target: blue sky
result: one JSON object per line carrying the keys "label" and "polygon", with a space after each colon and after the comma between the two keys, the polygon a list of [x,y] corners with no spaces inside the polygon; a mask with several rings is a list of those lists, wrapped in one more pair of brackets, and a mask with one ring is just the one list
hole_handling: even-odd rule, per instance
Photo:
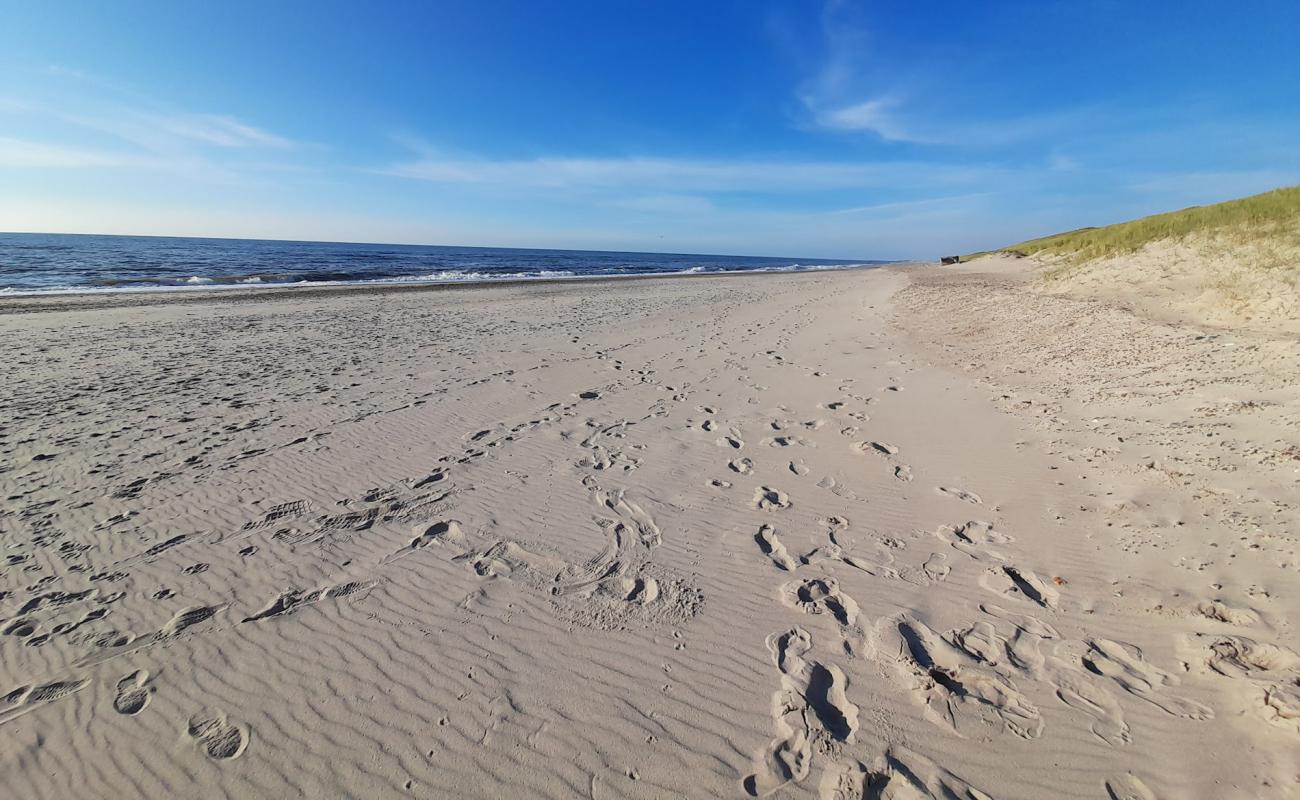
{"label": "blue sky", "polygon": [[1238,196],[1300,181],[1300,2],[1105,0],[973,2],[628,1],[588,2],[48,2],[0,0],[0,229],[881,258],[926,257],[1005,244],[1040,234]]}

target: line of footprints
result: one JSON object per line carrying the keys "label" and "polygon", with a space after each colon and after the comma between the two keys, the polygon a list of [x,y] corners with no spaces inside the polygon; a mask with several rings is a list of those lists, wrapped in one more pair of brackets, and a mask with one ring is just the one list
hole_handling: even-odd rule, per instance
{"label": "line of footprints", "polygon": [[[1213,709],[1167,691],[1179,679],[1146,661],[1138,647],[1106,639],[1068,640],[1045,620],[988,602],[978,606],[983,617],[965,628],[939,634],[908,613],[895,614],[865,628],[858,606],[833,576],[820,572],[777,586],[776,594],[786,606],[832,620],[840,636],[835,648],[815,643],[813,634],[800,625],[769,635],[765,643],[780,682],[770,701],[775,737],[753,757],[752,771],[741,780],[745,793],[760,798],[809,778],[816,760],[822,764],[818,790],[822,798],[989,797],[922,754],[894,745],[885,750],[870,767],[843,754],[859,732],[859,709],[848,697],[849,679],[828,653],[867,656],[891,667],[899,682],[925,710],[928,719],[960,736],[984,735],[989,726],[1029,740],[1039,738],[1044,727],[1039,709],[1017,688],[1016,679],[1049,682],[1060,702],[1091,720],[1091,733],[1110,746],[1127,745],[1133,737],[1110,687],[1117,687],[1173,716],[1194,720],[1213,719]],[[844,564],[879,578],[905,580],[922,585],[946,580],[953,568],[944,552],[931,553],[919,570],[893,566],[890,548],[882,546],[863,553],[846,533],[850,522],[840,516],[821,519],[828,542],[801,556],[792,555],[773,524],[762,524],[753,536],[757,548],[779,572],[791,574],[830,562]],[[1004,550],[1015,539],[986,521],[973,520],[935,530],[937,541],[983,568],[978,585],[995,596],[1051,613],[1060,607],[1058,584],[1012,562]],[[912,467],[896,461],[897,446],[867,440],[853,445],[854,451],[886,458],[899,481],[912,481]],[[791,497],[776,487],[757,486],[750,504],[756,511],[779,512],[794,506]],[[1130,773],[1107,780],[1104,787],[1116,797],[1151,797],[1151,791]],[[984,503],[977,493],[942,485],[937,493],[978,507]],[[739,430],[730,426],[716,444],[733,452],[745,446]],[[753,475],[754,461],[737,456],[726,463],[735,475]],[[817,484],[840,496],[857,499],[828,477]],[[790,463],[792,474],[806,476],[808,469],[801,459]],[[710,420],[702,427],[722,432],[717,422]],[[714,487],[731,488],[728,481],[713,481]]]}

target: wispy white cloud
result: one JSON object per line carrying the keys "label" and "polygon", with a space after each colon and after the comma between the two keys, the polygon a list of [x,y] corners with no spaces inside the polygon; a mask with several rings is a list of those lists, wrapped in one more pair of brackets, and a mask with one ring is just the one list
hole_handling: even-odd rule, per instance
{"label": "wispy white cloud", "polygon": [[972,192],[963,194],[875,204],[838,209],[827,212],[828,215],[869,215],[890,214],[903,211],[915,211],[921,209],[967,205],[970,200],[992,196],[993,192]]}
{"label": "wispy white cloud", "polygon": [[15,89],[0,99],[0,124],[7,135],[0,139],[0,166],[15,168],[97,169],[124,168],[180,175],[199,180],[233,183],[263,180],[266,164],[253,165],[254,160],[277,159],[290,166],[285,154],[302,148],[289,138],[231,114],[175,108],[104,77],[58,64],[47,66],[26,92]]}
{"label": "wispy white cloud", "polygon": [[876,100],[842,108],[815,112],[816,121],[825,128],[871,132],[885,140],[960,148],[991,149],[1028,144],[1049,148],[1078,139],[1090,128],[1089,121],[1105,117],[1103,110],[1095,107],[1082,107],[981,119],[974,119],[959,113],[948,114],[937,110],[919,110],[906,107],[901,101],[893,100],[883,105]]}
{"label": "wispy white cloud", "polygon": [[798,98],[810,120],[803,120],[801,124],[829,130],[871,132],[888,142],[914,142],[922,138],[899,116],[903,97],[899,84],[906,65],[893,62],[888,86],[874,68],[875,49],[870,30],[860,9],[835,0],[827,0],[818,19],[818,37],[811,47],[816,54],[812,59],[813,67],[799,87]]}
{"label": "wispy white cloud", "polygon": [[30,109],[31,116],[43,116],[58,123],[122,143],[126,143],[155,154],[200,153],[212,150],[288,150],[296,145],[290,140],[228,115],[181,112],[160,112],[120,106],[107,106],[88,111],[67,111],[37,107]]}
{"label": "wispy white cloud", "polygon": [[211,114],[194,114],[164,115],[151,114],[142,116],[142,121],[178,138],[225,148],[247,148],[251,147],[288,148],[294,145],[290,140],[249,124],[230,116]]}
{"label": "wispy white cloud", "polygon": [[975,183],[1005,174],[1004,168],[987,165],[952,165],[936,162],[900,161],[796,161],[747,159],[711,160],[664,157],[615,157],[607,158],[551,157],[506,160],[424,157],[379,168],[375,172],[412,179],[449,184],[478,184],[522,188],[581,189],[629,188],[642,191],[691,192],[734,192],[757,191],[792,192],[864,188],[915,188]]}
{"label": "wispy white cloud", "polygon": [[837,0],[827,0],[817,21],[820,39],[816,43],[817,52],[813,62],[816,67],[804,82],[800,94],[806,98],[822,99],[841,98],[848,94],[862,91],[864,82],[870,80],[870,64],[875,48],[861,9]]}
{"label": "wispy white cloud", "polygon": [[1075,108],[1028,114],[1012,115],[994,119],[973,119],[962,114],[949,114],[933,108],[922,110],[896,96],[886,96],[838,106],[821,106],[814,98],[804,98],[816,126],[831,130],[873,133],[885,141],[973,148],[996,148],[1025,143],[1038,143],[1049,147],[1068,138],[1086,127],[1088,120],[1104,116],[1098,108]]}
{"label": "wispy white cloud", "polygon": [[802,112],[797,121],[800,128],[848,134],[857,133],[875,137],[884,142],[972,149],[991,149],[1032,142],[1051,144],[1103,115],[1096,108],[1072,108],[1000,115],[972,107],[967,98],[953,89],[954,77],[950,74],[937,78],[934,58],[897,53],[883,54],[881,44],[876,41],[867,13],[861,6],[830,0],[823,7],[812,67],[795,92]]}
{"label": "wispy white cloud", "polygon": [[68,169],[101,167],[140,166],[144,160],[124,154],[52,144],[0,136],[0,167],[55,169]]}
{"label": "wispy white cloud", "polygon": [[815,122],[822,127],[844,131],[863,131],[875,133],[886,141],[913,142],[925,142],[930,141],[908,127],[898,116],[897,111],[900,104],[896,98],[880,97],[837,107],[822,108],[814,97],[806,97],[805,104],[813,115]]}

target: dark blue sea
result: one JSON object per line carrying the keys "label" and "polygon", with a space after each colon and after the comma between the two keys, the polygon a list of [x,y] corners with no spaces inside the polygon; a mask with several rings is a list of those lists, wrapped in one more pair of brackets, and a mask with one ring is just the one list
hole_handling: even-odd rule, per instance
{"label": "dark blue sea", "polygon": [[585,251],[192,238],[49,234],[0,234],[0,296],[54,292],[131,291],[268,286],[296,286],[383,283],[428,283],[657,274],[835,269],[884,263],[879,261]]}

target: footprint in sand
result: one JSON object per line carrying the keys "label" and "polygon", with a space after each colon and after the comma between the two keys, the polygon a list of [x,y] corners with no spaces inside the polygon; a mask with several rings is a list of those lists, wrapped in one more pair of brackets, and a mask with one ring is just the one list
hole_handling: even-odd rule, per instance
{"label": "footprint in sand", "polygon": [[779,490],[764,486],[760,486],[755,490],[755,494],[752,502],[755,508],[768,511],[791,508],[793,504],[788,495]]}
{"label": "footprint in sand", "polygon": [[728,468],[737,473],[747,475],[753,473],[753,464],[752,459],[746,458],[734,459],[728,462]]}
{"label": "footprint in sand", "polygon": [[834,776],[847,790],[833,791],[834,784],[824,777],[821,800],[856,800],[870,798],[884,800],[921,800],[925,798],[959,798],[963,800],[990,800],[990,796],[976,788],[952,772],[924,756],[896,744],[887,750],[880,764],[868,771],[859,764],[855,768],[843,769]]}
{"label": "footprint in sand", "polygon": [[1130,773],[1107,779],[1104,783],[1108,798],[1112,800],[1156,800],[1156,794],[1146,786],[1146,784]]}
{"label": "footprint in sand", "polygon": [[942,494],[955,499],[974,504],[982,504],[982,499],[975,493],[957,488],[940,486],[935,490]]}
{"label": "footprint in sand", "polygon": [[809,474],[809,468],[803,463],[802,459],[795,461],[791,461],[789,464],[789,471],[798,476],[803,476]]}
{"label": "footprint in sand", "polygon": [[115,696],[113,702],[114,710],[120,714],[133,716],[141,712],[150,702],[153,689],[148,685],[149,673],[144,670],[137,670],[124,676],[117,682]]}
{"label": "footprint in sand", "polygon": [[435,471],[423,478],[416,481],[411,484],[411,489],[420,489],[433,484],[443,481],[447,476],[447,470],[444,469]]}
{"label": "footprint in sand", "polygon": [[1252,677],[1265,677],[1259,673],[1281,673],[1293,670],[1300,665],[1300,654],[1281,645],[1253,640],[1245,637],[1213,634],[1194,634],[1190,639],[1191,648],[1200,651],[1207,667],[1220,675],[1237,678]]}
{"label": "footprint in sand", "polygon": [[858,604],[840,589],[838,582],[833,578],[827,577],[793,581],[782,587],[781,599],[788,606],[801,609],[810,614],[829,613],[842,627],[850,627],[856,624],[859,612]]}
{"label": "footprint in sand", "polygon": [[229,760],[237,758],[245,751],[249,742],[249,732],[245,727],[229,720],[223,712],[202,712],[190,718],[188,729],[188,733],[198,746],[213,760]]}
{"label": "footprint in sand", "polygon": [[755,759],[756,771],[743,781],[744,790],[751,796],[764,797],[789,783],[802,781],[809,773],[812,757],[812,747],[810,725],[806,714],[807,704],[800,695],[790,676],[799,676],[807,669],[803,657],[812,647],[811,636],[801,628],[794,628],[784,633],[768,636],[767,647],[781,675],[781,689],[773,695],[771,705],[777,736]]}
{"label": "footprint in sand", "polygon": [[[555,575],[566,566],[562,561],[529,550],[512,540],[497,540],[488,546],[453,557],[452,562],[467,564],[479,576],[485,578],[526,578],[530,576]],[[605,567],[624,567],[620,562]],[[618,529],[619,525],[610,525],[610,529]],[[558,585],[551,590],[558,593]]]}
{"label": "footprint in sand", "polygon": [[857,452],[867,454],[875,454],[885,456],[892,456],[900,452],[899,448],[893,445],[887,443],[875,441],[865,441],[856,443],[851,446]]}
{"label": "footprint in sand", "polygon": [[214,606],[193,606],[180,611],[159,630],[154,636],[155,640],[159,640],[175,637],[192,627],[208,620],[226,608],[225,604]]}
{"label": "footprint in sand", "polygon": [[816,443],[801,437],[793,436],[778,436],[761,440],[760,444],[765,444],[770,447],[777,448],[783,448],[793,446],[799,446],[812,448],[816,448]]}
{"label": "footprint in sand", "polygon": [[840,516],[834,515],[817,519],[818,524],[825,526],[832,537],[837,532],[845,530],[850,527],[850,523],[847,518]]}
{"label": "footprint in sand", "polygon": [[1009,639],[998,635],[998,640],[1004,648],[1010,665],[1037,679],[1043,674],[1047,661],[1040,648],[1042,641],[1058,639],[1059,635],[1053,627],[1031,616],[1011,613],[992,605],[982,605],[981,610],[993,617],[1010,622],[1014,629]]}
{"label": "footprint in sand", "polygon": [[612,512],[625,521],[628,526],[635,532],[640,543],[649,548],[653,548],[662,543],[662,532],[649,512],[645,511],[640,505],[628,499],[624,489],[596,492],[595,498],[600,506]]}
{"label": "footprint in sand", "polygon": [[894,477],[898,480],[904,482],[910,482],[913,478],[912,468],[908,465],[900,465],[895,467],[894,472]]}
{"label": "footprint in sand", "polygon": [[36,685],[22,685],[0,698],[0,724],[7,722],[43,704],[56,701],[79,691],[91,682],[89,678],[83,678],[74,680],[54,681]]}
{"label": "footprint in sand", "polygon": [[1004,565],[988,569],[979,580],[981,587],[996,594],[1016,598],[1023,598],[1044,608],[1056,610],[1059,603],[1059,593],[1056,588],[1040,578],[1030,570],[1010,565]]}
{"label": "footprint in sand", "polygon": [[922,566],[923,572],[928,580],[932,582],[941,582],[947,579],[951,571],[951,567],[947,563],[946,555],[938,553],[932,553]]}
{"label": "footprint in sand", "polygon": [[951,547],[978,561],[993,559],[999,561],[1007,561],[1006,557],[988,545],[993,544],[1006,544],[1014,541],[1013,537],[995,530],[991,523],[978,520],[973,520],[957,526],[940,526],[935,532],[936,537],[950,544]]}
{"label": "footprint in sand", "polygon": [[848,553],[837,539],[835,528],[829,532],[830,543],[816,548],[800,557],[800,561],[807,566],[823,561],[838,561],[875,577],[891,579],[901,579],[900,573],[890,565],[894,560],[893,555],[884,548],[879,546],[874,547],[874,556],[870,559],[858,553]]}
{"label": "footprint in sand", "polygon": [[1195,607],[1195,613],[1210,619],[1234,625],[1243,626],[1253,625],[1259,621],[1258,615],[1251,610],[1232,607],[1220,601],[1215,600],[1202,602]]}
{"label": "footprint in sand", "polygon": [[243,526],[243,530],[251,530],[270,526],[283,520],[300,516],[307,511],[308,505],[306,501],[298,500],[277,505],[268,509],[260,520],[248,522]]}
{"label": "footprint in sand", "polygon": [[[1263,642],[1244,637],[1219,634],[1192,634],[1185,642],[1189,660],[1203,665],[1203,670],[1234,679],[1248,679],[1253,690],[1249,692],[1257,713],[1267,721],[1300,733],[1300,679],[1296,676],[1300,667],[1300,655],[1290,648],[1270,642]],[[1262,693],[1257,690],[1263,685]]]}
{"label": "footprint in sand", "polygon": [[842,547],[832,541],[828,544],[817,547],[810,551],[800,556],[799,561],[804,565],[811,565],[826,561],[842,561],[843,557],[843,551]]}
{"label": "footprint in sand", "polygon": [[373,581],[354,581],[305,592],[300,590],[292,589],[283,591],[273,600],[261,610],[241,619],[242,623],[258,622],[262,620],[285,616],[313,605],[327,599],[336,599],[356,594],[373,588],[379,582]]}
{"label": "footprint in sand", "polygon": [[814,752],[825,752],[840,742],[851,744],[859,727],[859,708],[847,699],[848,679],[838,666],[805,659],[812,647],[812,640],[807,631],[797,627],[768,637],[767,646],[781,677],[781,687],[772,697],[771,708],[777,735],[766,748],[755,754],[755,772],[744,779],[743,788],[751,796],[764,797],[791,783],[799,783],[809,775]]}
{"label": "footprint in sand", "polygon": [[1055,686],[1057,696],[1064,704],[1093,718],[1091,730],[1096,737],[1113,746],[1122,746],[1132,742],[1130,727],[1126,722],[1119,704],[1111,694],[1096,684],[1094,679],[1084,674],[1064,669],[1054,669],[1050,675],[1050,682]]}
{"label": "footprint in sand", "polygon": [[[972,720],[988,724],[991,716],[1001,722],[1005,729],[1025,739],[1036,739],[1041,733],[1043,723],[1038,709],[1007,678],[991,669],[979,666],[981,659],[943,639],[923,623],[905,614],[882,620],[877,630],[877,650],[882,656],[893,659],[899,672],[918,701],[925,705],[932,720],[961,734],[965,733]],[[971,647],[977,653],[989,644]]]}
{"label": "footprint in sand", "polygon": [[860,762],[853,761],[845,763],[835,761],[824,768],[818,787],[818,800],[859,800],[863,798],[881,796],[874,791],[881,783],[881,776],[871,772]]}
{"label": "footprint in sand", "polygon": [[655,602],[660,596],[660,587],[658,582],[655,578],[638,577],[634,578],[624,578],[619,582],[622,589],[622,599],[630,603],[644,606]]}
{"label": "footprint in sand", "polygon": [[1007,641],[990,622],[981,619],[964,629],[955,629],[945,634],[944,638],[948,643],[961,650],[986,666],[996,667],[1002,664],[1005,659]]}
{"label": "footprint in sand", "polygon": [[1038,637],[1046,639],[1059,639],[1059,634],[1054,627],[1032,616],[1008,611],[998,606],[990,604],[981,604],[979,607],[982,612],[998,619],[1007,621],[1017,628]]}
{"label": "footprint in sand", "polygon": [[841,485],[831,476],[826,476],[819,480],[816,485],[820,488],[826,489],[836,496],[846,500],[857,501],[861,499],[855,492]]}
{"label": "footprint in sand", "polygon": [[1295,733],[1300,733],[1300,684],[1293,679],[1284,682],[1265,687],[1261,700],[1262,703],[1258,710],[1267,721]]}
{"label": "footprint in sand", "polygon": [[1080,657],[1083,666],[1094,674],[1109,678],[1131,694],[1150,703],[1171,715],[1196,720],[1208,720],[1214,717],[1213,710],[1190,699],[1167,694],[1162,690],[1162,686],[1175,685],[1179,682],[1174,675],[1158,668],[1143,659],[1141,650],[1135,646],[1104,639],[1094,639],[1087,643],[1087,650]]}
{"label": "footprint in sand", "polygon": [[755,535],[755,539],[763,553],[769,557],[779,568],[788,571],[793,571],[796,567],[795,563],[784,546],[780,541],[775,530],[772,526],[764,524],[759,529]]}
{"label": "footprint in sand", "polygon": [[461,546],[465,544],[465,537],[461,524],[458,520],[447,520],[433,523],[419,531],[408,546],[408,550],[420,549],[431,544],[437,544]]}

